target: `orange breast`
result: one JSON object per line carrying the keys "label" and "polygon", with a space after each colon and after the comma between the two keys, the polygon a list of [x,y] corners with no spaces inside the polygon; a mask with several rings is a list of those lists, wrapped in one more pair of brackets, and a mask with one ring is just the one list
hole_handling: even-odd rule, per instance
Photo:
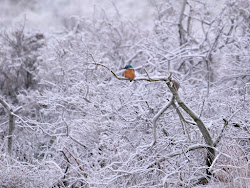
{"label": "orange breast", "polygon": [[134,71],[130,69],[126,69],[124,75],[125,78],[130,78],[128,79],[133,80],[135,77],[135,72]]}

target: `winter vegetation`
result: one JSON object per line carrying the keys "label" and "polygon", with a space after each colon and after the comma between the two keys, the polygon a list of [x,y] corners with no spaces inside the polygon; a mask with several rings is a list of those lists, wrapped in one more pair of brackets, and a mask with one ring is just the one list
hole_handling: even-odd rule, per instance
{"label": "winter vegetation", "polygon": [[[221,0],[217,1],[181,0],[103,1],[95,1],[95,5],[87,1],[75,1],[57,0],[52,2],[33,0],[1,0],[0,41],[0,180],[0,187],[12,188],[16,187],[69,188],[101,188],[134,187],[132,188],[157,187],[171,188],[176,187],[206,187],[245,188],[250,185],[250,27],[250,0]],[[123,77],[124,67],[129,64],[135,69],[136,77],[132,82]]]}

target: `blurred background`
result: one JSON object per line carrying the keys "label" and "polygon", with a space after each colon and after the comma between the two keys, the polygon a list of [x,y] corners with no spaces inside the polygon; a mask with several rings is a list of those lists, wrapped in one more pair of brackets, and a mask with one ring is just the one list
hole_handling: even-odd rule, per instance
{"label": "blurred background", "polygon": [[66,18],[73,16],[78,16],[86,18],[90,18],[94,16],[98,12],[105,11],[106,16],[111,16],[115,14],[119,13],[119,15],[126,19],[131,19],[140,23],[140,26],[149,26],[149,27],[153,25],[154,2],[150,0],[137,1],[131,0],[126,0],[122,1],[114,0],[113,1],[107,0],[56,0],[53,1],[49,0],[38,1],[40,0],[0,0],[1,5],[0,8],[0,22],[1,26],[9,27],[17,21],[23,21],[25,18],[29,27],[37,28],[43,31],[58,29],[62,26]]}

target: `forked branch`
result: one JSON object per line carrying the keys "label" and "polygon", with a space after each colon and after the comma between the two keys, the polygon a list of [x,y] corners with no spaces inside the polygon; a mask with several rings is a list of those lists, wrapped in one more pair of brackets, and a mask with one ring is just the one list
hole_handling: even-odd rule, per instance
{"label": "forked branch", "polygon": [[206,127],[203,122],[199,117],[199,116],[192,111],[181,99],[176,89],[174,88],[170,77],[170,82],[166,82],[167,85],[172,93],[178,104],[195,122],[196,123],[204,138],[207,145],[208,144],[209,146],[213,146],[213,142],[211,137]]}

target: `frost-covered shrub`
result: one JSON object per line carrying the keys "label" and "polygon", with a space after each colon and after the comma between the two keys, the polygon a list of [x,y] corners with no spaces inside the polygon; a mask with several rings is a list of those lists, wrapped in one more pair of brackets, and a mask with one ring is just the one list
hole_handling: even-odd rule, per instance
{"label": "frost-covered shrub", "polygon": [[20,91],[24,89],[25,90],[31,89],[36,87],[37,81],[36,76],[37,72],[36,67],[37,69],[37,59],[39,55],[39,50],[43,45],[44,34],[34,33],[25,33],[24,28],[20,28],[13,31],[9,31],[1,32],[0,39],[1,46],[0,55],[1,53],[0,62],[0,76],[1,94],[7,96],[5,97],[10,97],[15,100]]}
{"label": "frost-covered shrub", "polygon": [[11,188],[28,187],[26,188],[33,187],[49,187],[58,182],[58,181],[63,174],[62,173],[56,164],[56,163],[48,161],[45,163],[36,163],[32,164],[26,163],[21,163],[17,161],[8,160],[6,159],[2,160],[4,157],[4,155],[0,155],[0,186],[4,188],[5,187]]}

